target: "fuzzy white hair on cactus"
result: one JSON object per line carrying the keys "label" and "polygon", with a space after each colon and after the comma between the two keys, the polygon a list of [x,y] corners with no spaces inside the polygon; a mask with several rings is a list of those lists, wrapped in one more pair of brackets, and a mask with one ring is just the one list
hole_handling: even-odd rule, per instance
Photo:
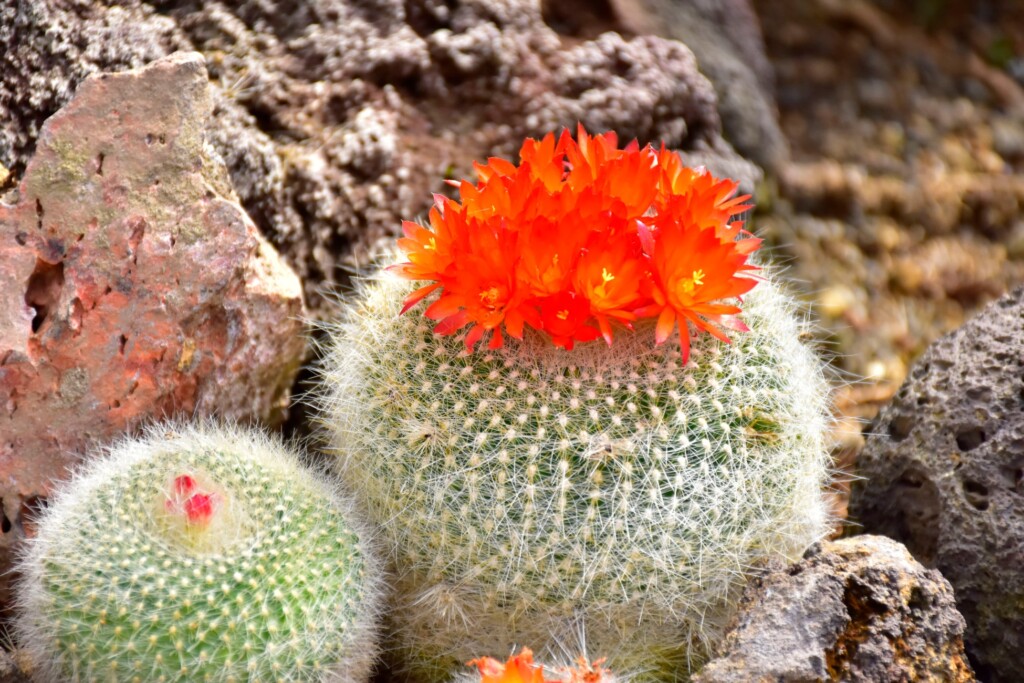
{"label": "fuzzy white hair on cactus", "polygon": [[383,570],[367,527],[360,522],[349,499],[331,481],[300,466],[296,454],[275,438],[239,427],[176,423],[152,426],[140,438],[125,438],[86,462],[81,471],[57,489],[21,557],[16,635],[43,681],[223,681],[264,680],[364,682],[376,657]]}

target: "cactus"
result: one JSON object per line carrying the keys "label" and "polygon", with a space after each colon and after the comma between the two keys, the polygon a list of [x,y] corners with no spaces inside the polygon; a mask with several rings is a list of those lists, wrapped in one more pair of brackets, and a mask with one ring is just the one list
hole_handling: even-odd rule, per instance
{"label": "cactus", "polygon": [[332,392],[323,402],[343,475],[363,497],[399,559],[402,603],[393,616],[409,654],[423,666],[447,652],[451,668],[480,653],[506,653],[513,644],[552,642],[584,615],[588,642],[607,653],[613,670],[638,671],[650,666],[654,651],[668,659],[662,668],[684,670],[688,644],[713,638],[718,616],[754,561],[771,557],[794,558],[826,532],[827,518],[821,490],[829,472],[824,443],[826,389],[819,363],[801,342],[792,304],[772,282],[762,282],[745,300],[748,331],[726,345],[706,335],[695,340],[689,365],[681,367],[677,346],[653,346],[643,328],[608,347],[598,341],[565,353],[533,333],[499,351],[469,353],[457,338],[436,336],[424,319],[398,315],[408,285],[385,273],[369,283],[336,331],[323,375]]}
{"label": "cactus", "polygon": [[[439,198],[428,229],[410,223],[400,244],[411,260],[367,280],[335,325],[322,368],[324,387],[320,407],[342,475],[360,495],[395,557],[397,601],[390,618],[394,639],[408,666],[426,681],[444,680],[472,657],[507,654],[515,644],[530,643],[548,662],[558,660],[562,644],[583,638],[592,651],[608,655],[609,669],[644,680],[679,680],[716,637],[752,564],[768,557],[794,558],[826,532],[828,519],[821,489],[830,474],[825,444],[828,391],[820,362],[802,342],[794,304],[766,271],[758,284],[735,276],[758,241],[740,238],[740,225],[727,219],[742,207],[723,182],[678,166],[678,156],[632,146],[615,153],[613,137],[585,138],[577,146],[567,137],[524,146],[522,167],[496,161],[480,169],[480,185],[462,184],[463,204]],[[617,178],[629,181],[640,172],[661,183],[657,192],[612,190],[610,200],[599,197]],[[744,324],[729,344],[722,340],[738,292],[743,294]],[[590,156],[615,168],[573,177]],[[609,317],[631,322],[635,329],[612,338]],[[542,208],[579,213],[529,223]],[[439,282],[415,290],[393,274]],[[729,291],[725,304],[705,303],[697,296]],[[437,326],[410,310],[422,300]],[[674,293],[636,299],[667,282]],[[680,264],[664,244],[678,234]],[[643,284],[658,269],[677,276]],[[687,321],[711,333],[689,338]],[[574,170],[561,175],[563,148]],[[558,230],[588,230],[579,240]],[[586,321],[588,303],[601,331]],[[495,215],[501,205],[519,215]]]}
{"label": "cactus", "polygon": [[323,479],[300,467],[294,454],[273,438],[234,427],[169,425],[151,427],[142,438],[122,440],[57,491],[20,560],[21,581],[16,635],[37,668],[40,681],[366,681],[376,652],[378,606],[381,590],[380,570],[364,531],[352,518],[349,504]]}

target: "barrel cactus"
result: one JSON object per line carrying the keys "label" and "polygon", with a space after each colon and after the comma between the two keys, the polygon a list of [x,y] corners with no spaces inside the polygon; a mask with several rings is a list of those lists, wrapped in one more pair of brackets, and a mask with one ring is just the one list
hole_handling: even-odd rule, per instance
{"label": "barrel cactus", "polygon": [[349,505],[326,480],[300,467],[295,455],[271,437],[239,428],[171,425],[151,427],[142,438],[124,440],[96,459],[55,494],[21,560],[20,610],[15,632],[44,681],[366,681],[375,656],[381,574],[363,528],[352,519]]}
{"label": "barrel cactus", "polygon": [[460,183],[461,201],[438,197],[427,227],[408,222],[400,244],[408,260],[366,279],[333,331],[323,366],[322,412],[342,475],[360,495],[393,552],[399,598],[391,619],[396,646],[423,680],[442,680],[474,656],[507,654],[515,644],[531,643],[546,659],[564,654],[558,643],[581,640],[608,658],[609,669],[653,680],[682,680],[721,627],[752,563],[769,557],[793,558],[826,533],[828,521],[822,490],[829,473],[825,444],[828,391],[820,362],[801,340],[804,329],[777,281],[753,259],[758,242],[733,218],[747,208],[731,183],[682,165],[676,153],[631,145],[619,150],[613,135],[590,137],[581,129],[578,136],[526,142],[519,167],[496,158],[478,167],[479,183]]}

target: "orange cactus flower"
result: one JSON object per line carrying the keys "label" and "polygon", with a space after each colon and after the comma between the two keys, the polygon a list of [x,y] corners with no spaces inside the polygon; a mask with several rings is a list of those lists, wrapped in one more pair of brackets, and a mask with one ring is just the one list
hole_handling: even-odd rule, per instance
{"label": "orange cactus flower", "polygon": [[451,182],[459,191],[459,201],[437,196],[426,226],[406,220],[398,244],[409,260],[391,268],[404,278],[427,282],[406,297],[402,313],[433,296],[425,311],[439,334],[463,333],[468,350],[489,335],[488,348],[501,348],[505,334],[521,339],[527,325],[547,335],[556,346],[571,350],[576,343],[602,338],[611,345],[614,325],[630,329],[638,318],[656,317],[655,342],[661,344],[678,328],[684,364],[688,358],[691,326],[728,342],[724,329],[745,330],[739,319],[741,297],[758,283],[751,258],[762,242],[748,233],[736,216],[749,209],[748,196],[735,196],[737,184],[686,166],[676,152],[631,143],[620,149],[614,132],[590,136],[580,125],[575,139],[567,132],[524,141],[518,165],[495,157],[475,166],[478,181]]}
{"label": "orange cactus flower", "polygon": [[670,209],[652,218],[650,227],[640,222],[639,232],[644,251],[651,261],[654,286],[652,293],[653,302],[643,308],[642,315],[658,315],[655,337],[656,344],[664,343],[678,323],[681,349],[684,365],[689,355],[688,323],[726,342],[730,341],[721,328],[747,329],[735,316],[742,311],[738,305],[713,302],[725,299],[737,299],[752,289],[758,282],[753,278],[736,276],[757,268],[747,262],[748,255],[761,244],[758,238],[734,239],[738,228],[731,224],[706,221],[705,217],[717,210],[718,195],[716,186],[711,185],[683,196],[673,197],[666,205]]}
{"label": "orange cactus flower", "polygon": [[481,683],[555,683],[544,677],[542,667],[534,664],[532,651],[524,647],[519,654],[511,657],[503,664],[497,660],[487,657],[476,659],[468,662],[467,666],[476,666],[481,674]]}
{"label": "orange cactus flower", "polygon": [[602,667],[605,661],[604,657],[591,663],[584,656],[577,659],[577,666],[566,668],[564,672],[565,676],[564,683],[605,683],[611,680],[611,673]]}

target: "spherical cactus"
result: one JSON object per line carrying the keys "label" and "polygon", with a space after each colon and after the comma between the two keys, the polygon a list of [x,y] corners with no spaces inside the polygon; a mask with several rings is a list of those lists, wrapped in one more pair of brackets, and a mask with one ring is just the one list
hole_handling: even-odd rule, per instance
{"label": "spherical cactus", "polygon": [[[607,653],[609,669],[655,680],[685,679],[689,664],[717,634],[752,564],[767,557],[793,558],[826,533],[828,519],[821,489],[829,476],[825,437],[828,392],[821,364],[803,342],[793,303],[767,273],[756,283],[733,284],[751,250],[727,218],[738,205],[720,185],[706,184],[708,210],[695,217],[704,195],[667,199],[654,208],[609,202],[596,219],[545,218],[533,247],[521,214],[489,225],[496,207],[516,205],[515,189],[530,185],[506,162],[490,163],[477,186],[462,187],[463,204],[441,199],[431,215],[431,229],[406,225],[410,262],[399,267],[398,275],[441,282],[415,290],[391,272],[369,279],[337,325],[324,363],[322,408],[343,477],[359,492],[394,553],[399,603],[391,617],[397,645],[424,680],[441,680],[474,656],[506,654],[515,644],[530,643],[545,659],[559,656],[559,643],[583,637],[591,652]],[[667,272],[679,264],[658,261],[675,225],[658,216],[682,202],[684,278],[673,283]],[[574,204],[564,195],[571,190],[592,202],[597,189],[575,189],[560,171],[545,175],[556,209]],[[711,293],[743,291],[743,326],[726,317],[740,307],[696,300],[701,286]],[[616,221],[626,229],[624,250],[605,245],[593,233]],[[563,277],[562,292],[535,294],[575,258],[577,268]],[[607,345],[594,337],[610,337],[609,316],[633,325]],[[521,210],[534,216],[546,195],[535,187]],[[641,281],[632,294],[618,295],[610,286],[632,278]],[[663,157],[628,166],[630,175],[670,162]],[[557,232],[567,224],[590,232],[575,242]],[[410,307],[423,298],[436,327]],[[558,249],[564,241],[591,245],[579,252]],[[727,344],[720,328],[731,322],[738,330]],[[687,320],[710,333],[689,338]],[[476,270],[458,281],[461,258]],[[525,154],[523,168],[550,168]],[[577,170],[585,161],[566,152]],[[598,327],[588,329],[587,306]],[[464,338],[449,333],[468,328]]]}
{"label": "spherical cactus", "polygon": [[237,428],[172,425],[151,427],[142,438],[121,441],[56,492],[22,558],[17,639],[28,651],[42,681],[366,681],[376,652],[380,570],[363,528],[353,521],[349,504],[326,481],[299,466],[295,455],[271,437]]}

